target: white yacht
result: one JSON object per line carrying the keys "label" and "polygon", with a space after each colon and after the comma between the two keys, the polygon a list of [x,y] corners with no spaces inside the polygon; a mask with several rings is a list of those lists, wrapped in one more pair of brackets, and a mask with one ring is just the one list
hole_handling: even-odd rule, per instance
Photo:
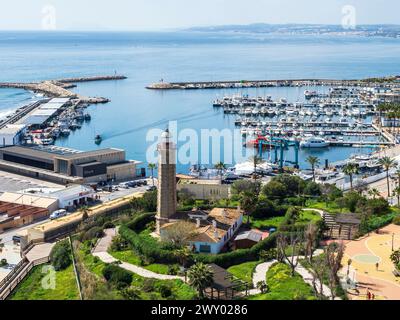
{"label": "white yacht", "polygon": [[322,148],[327,147],[331,144],[326,140],[322,138],[312,137],[302,141],[300,144],[301,147],[306,148]]}

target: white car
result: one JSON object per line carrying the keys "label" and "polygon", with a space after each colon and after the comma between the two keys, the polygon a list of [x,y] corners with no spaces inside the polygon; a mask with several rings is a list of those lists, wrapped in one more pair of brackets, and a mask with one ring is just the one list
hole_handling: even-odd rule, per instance
{"label": "white car", "polygon": [[59,210],[58,210],[54,212],[50,215],[50,219],[53,220],[63,217],[67,216],[67,211],[63,209]]}

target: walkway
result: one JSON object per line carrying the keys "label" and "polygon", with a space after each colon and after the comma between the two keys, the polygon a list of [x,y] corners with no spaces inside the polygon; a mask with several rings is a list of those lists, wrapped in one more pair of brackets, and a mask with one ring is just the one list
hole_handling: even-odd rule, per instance
{"label": "walkway", "polygon": [[[116,234],[116,229],[108,229],[104,231],[106,235],[100,240],[93,251],[93,255],[98,257],[102,261],[106,263],[114,263],[119,261],[110,255],[107,251],[112,241]],[[141,267],[126,262],[122,262],[119,266],[124,269],[132,272],[142,277],[147,278],[152,278],[162,280],[174,280],[178,279],[184,281],[184,277],[170,275],[158,274]]]}
{"label": "walkway", "polygon": [[30,262],[45,258],[50,256],[51,251],[55,243],[42,243],[44,244],[39,244],[34,246],[26,255],[26,257]]}

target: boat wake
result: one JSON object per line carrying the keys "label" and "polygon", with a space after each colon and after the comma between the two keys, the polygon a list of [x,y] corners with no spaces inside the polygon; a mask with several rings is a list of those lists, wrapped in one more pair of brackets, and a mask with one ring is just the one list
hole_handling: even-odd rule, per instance
{"label": "boat wake", "polygon": [[[189,122],[191,121],[198,120],[211,117],[214,114],[212,110],[204,112],[204,111],[186,115],[180,117],[168,118],[164,118],[155,122],[147,124],[146,125],[121,132],[109,135],[105,134],[103,138],[103,141],[123,136],[143,130],[152,128],[164,125],[166,125],[171,121],[178,121],[181,123]],[[200,118],[199,115],[203,115]]]}

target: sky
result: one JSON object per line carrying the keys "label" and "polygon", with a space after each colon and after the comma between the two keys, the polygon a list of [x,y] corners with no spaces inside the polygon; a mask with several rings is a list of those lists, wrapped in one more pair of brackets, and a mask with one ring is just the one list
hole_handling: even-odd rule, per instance
{"label": "sky", "polygon": [[180,29],[195,26],[205,26],[235,24],[266,23],[276,24],[287,23],[341,24],[344,15],[343,8],[353,7],[357,24],[400,24],[400,0],[394,0],[111,0],[2,0],[0,11],[0,30],[89,30],[93,31],[132,30],[161,30]]}

